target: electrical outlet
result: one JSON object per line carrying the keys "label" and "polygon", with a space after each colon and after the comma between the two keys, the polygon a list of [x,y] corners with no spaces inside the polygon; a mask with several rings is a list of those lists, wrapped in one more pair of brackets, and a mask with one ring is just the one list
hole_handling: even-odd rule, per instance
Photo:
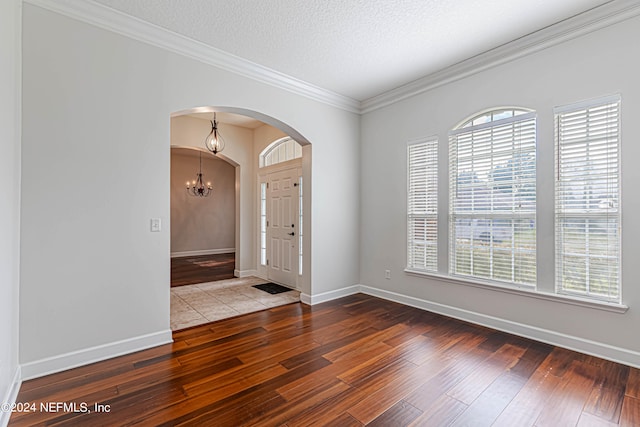
{"label": "electrical outlet", "polygon": [[389,270],[385,270],[385,279],[391,279],[391,271]]}

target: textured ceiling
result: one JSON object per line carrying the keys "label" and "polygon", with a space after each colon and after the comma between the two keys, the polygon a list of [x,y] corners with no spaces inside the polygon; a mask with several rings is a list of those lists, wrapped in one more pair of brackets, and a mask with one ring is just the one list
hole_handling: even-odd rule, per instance
{"label": "textured ceiling", "polygon": [[243,58],[328,90],[362,101],[432,73],[609,1],[602,0],[301,0],[94,0],[102,4]]}

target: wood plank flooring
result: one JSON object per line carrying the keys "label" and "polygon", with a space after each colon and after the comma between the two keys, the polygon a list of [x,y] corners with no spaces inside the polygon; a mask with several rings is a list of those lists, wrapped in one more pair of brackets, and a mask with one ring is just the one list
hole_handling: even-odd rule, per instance
{"label": "wood plank flooring", "polygon": [[235,253],[228,253],[226,254],[219,254],[171,258],[171,287],[229,279],[234,277],[235,261]]}
{"label": "wood plank flooring", "polygon": [[[311,307],[297,303],[175,332],[174,343],[22,383],[17,402],[37,404],[35,412],[13,413],[9,426],[107,426],[359,426],[640,426],[640,373],[638,369],[502,333],[368,296],[359,294]],[[40,403],[61,402],[52,413],[41,410]],[[106,411],[96,413],[95,403]]]}

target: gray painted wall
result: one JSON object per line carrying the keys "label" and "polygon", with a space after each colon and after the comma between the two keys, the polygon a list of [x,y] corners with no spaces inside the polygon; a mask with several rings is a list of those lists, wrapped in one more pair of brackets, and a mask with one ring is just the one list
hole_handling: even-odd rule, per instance
{"label": "gray painted wall", "polygon": [[[611,358],[625,357],[626,362],[640,365],[640,341],[637,336],[637,328],[640,323],[640,288],[636,284],[640,266],[636,259],[639,253],[640,223],[635,219],[640,205],[640,169],[636,166],[640,153],[640,85],[638,81],[640,58],[637,54],[637,42],[640,37],[640,18],[636,17],[520,59],[445,85],[362,116],[362,135],[361,251],[360,256],[361,283],[376,289],[418,299],[427,305],[454,315],[589,352],[599,352]],[[554,124],[553,107],[617,93],[622,94],[622,181],[623,257],[622,262],[623,302],[631,308],[622,314],[454,283],[433,277],[416,277],[405,273],[406,256],[406,143],[412,138],[435,135],[439,137],[439,166],[447,177],[448,147],[448,132],[465,118],[479,111],[498,106],[520,106],[535,109],[538,115],[538,289],[553,293],[554,261]],[[439,215],[442,227],[440,257],[446,257],[446,238],[448,207],[448,179],[440,179]],[[384,269],[391,269],[391,280],[384,280]]]}
{"label": "gray painted wall", "polygon": [[[20,328],[20,361],[27,377],[33,376],[163,342],[169,336],[169,316],[170,114],[198,106],[223,106],[251,110],[289,125],[314,145],[309,169],[313,183],[310,204],[311,228],[310,239],[312,264],[326,267],[311,269],[307,293],[322,293],[358,283],[359,220],[359,116],[331,106],[234,74],[31,5],[25,4],[23,26],[23,153]],[[240,240],[249,242],[247,260],[255,260],[255,173],[252,163],[227,147],[224,152],[240,166],[241,195],[239,202],[241,215]],[[160,233],[150,233],[150,218],[160,218],[165,226]],[[40,190],[45,176],[48,191]],[[341,156],[335,156],[335,147],[340,147]]]}
{"label": "gray painted wall", "polygon": [[[313,182],[308,208],[310,271],[303,293],[328,296],[358,283],[412,301],[422,301],[472,320],[494,322],[515,333],[534,333],[575,344],[583,351],[611,348],[628,356],[627,361],[640,366],[640,345],[635,332],[639,323],[640,288],[633,284],[639,272],[635,262],[640,226],[633,218],[640,207],[640,171],[635,165],[640,148],[635,142],[640,138],[640,91],[636,42],[640,35],[640,18],[635,18],[424,93],[376,111],[359,116],[27,4],[23,18],[22,181],[20,220],[15,183],[19,173],[18,139],[10,127],[16,123],[14,102],[2,98],[2,110],[15,116],[2,126],[3,196],[9,209],[0,212],[3,233],[13,233],[21,221],[20,258],[20,362],[30,377],[162,342],[169,334],[170,115],[174,112],[207,105],[248,109],[285,123],[313,144],[305,149],[305,183]],[[442,168],[447,162],[446,133],[464,118],[486,108],[514,104],[538,110],[539,152],[539,287],[549,290],[553,271],[553,107],[613,93],[622,93],[623,181],[623,300],[631,309],[622,314],[405,274],[406,253],[406,142],[413,137],[440,135]],[[240,197],[235,199],[240,217],[236,241],[241,241],[241,270],[255,268],[256,236],[255,207],[255,158],[227,147],[229,159],[239,165]],[[0,303],[10,323],[0,329],[2,348],[16,349],[17,272],[2,275],[2,289],[9,289],[13,303]],[[17,238],[1,247],[3,272],[17,269]],[[8,350],[0,366],[0,386],[4,387],[15,368],[15,351]],[[2,38],[2,60],[8,59],[9,69],[21,67],[8,53],[15,42]],[[159,234],[149,232],[150,218],[160,218],[165,226]],[[1,87],[15,87],[16,76],[2,74]],[[19,2],[3,3],[2,16],[12,15]],[[441,214],[446,217],[446,182],[442,182]],[[391,280],[384,279],[384,269],[391,269]],[[8,32],[18,36],[19,27]]]}
{"label": "gray painted wall", "polygon": [[[19,276],[20,180],[20,82],[21,64],[20,60],[21,10],[21,1],[17,0],[0,2],[0,237],[0,396],[0,403],[11,402],[11,394],[17,392],[17,385],[13,381],[18,379],[18,310]],[[7,421],[10,413],[0,412],[0,426]]]}

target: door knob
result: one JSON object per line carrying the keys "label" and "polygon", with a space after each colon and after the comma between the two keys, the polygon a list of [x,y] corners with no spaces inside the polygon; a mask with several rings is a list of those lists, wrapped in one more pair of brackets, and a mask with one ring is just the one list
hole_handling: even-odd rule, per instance
{"label": "door knob", "polygon": [[293,236],[296,234],[293,232],[290,233],[287,233],[288,235]]}

